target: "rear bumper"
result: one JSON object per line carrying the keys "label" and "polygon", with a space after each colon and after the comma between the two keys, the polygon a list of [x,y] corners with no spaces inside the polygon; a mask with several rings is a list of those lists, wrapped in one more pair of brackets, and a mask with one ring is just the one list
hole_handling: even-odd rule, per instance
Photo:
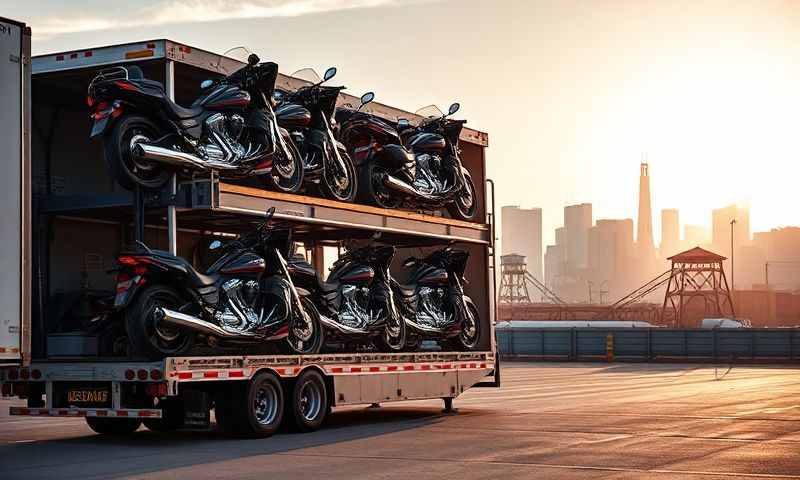
{"label": "rear bumper", "polygon": [[39,408],[17,407],[12,406],[9,410],[9,415],[24,416],[46,416],[69,417],[97,417],[120,418],[162,418],[162,411],[157,409],[104,409],[82,408]]}

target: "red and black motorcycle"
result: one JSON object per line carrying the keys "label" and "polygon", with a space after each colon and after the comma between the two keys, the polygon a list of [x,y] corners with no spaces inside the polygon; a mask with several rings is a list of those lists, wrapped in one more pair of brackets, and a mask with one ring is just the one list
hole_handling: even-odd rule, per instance
{"label": "red and black motorcycle", "polygon": [[197,271],[189,262],[168,252],[148,249],[143,243],[139,252],[122,254],[118,259],[117,291],[114,308],[124,311],[127,335],[132,355],[154,359],[186,354],[195,343],[198,335],[204,337],[208,345],[217,346],[249,344],[259,346],[275,341],[284,353],[302,354],[319,352],[324,339],[319,314],[311,300],[299,294],[288,271],[286,259],[291,251],[291,228],[271,228],[268,222],[274,212],[273,207],[267,215],[267,220],[253,230],[224,245],[218,241],[212,242],[211,249],[220,251],[220,257],[203,273]]}
{"label": "red and black motorcycle", "polygon": [[459,136],[466,121],[449,119],[459,108],[459,103],[454,103],[446,115],[433,106],[416,112],[424,117],[416,127],[403,118],[394,125],[376,116],[357,111],[353,112],[344,111],[339,115],[341,140],[352,151],[359,169],[359,193],[362,200],[386,208],[438,209],[445,207],[453,218],[464,220],[473,220],[477,213],[478,200],[474,183],[460,159]]}
{"label": "red and black motorcycle", "polygon": [[278,73],[278,65],[271,62],[259,63],[258,55],[249,54],[246,65],[224,78],[203,81],[201,94],[188,109],[174,103],[165,92],[163,84],[143,78],[142,70],[138,66],[116,67],[102,71],[90,82],[87,102],[94,112],[91,116],[94,121],[90,137],[102,136],[106,160],[117,181],[125,188],[132,189],[137,186],[154,189],[162,187],[174,172],[215,171],[225,177],[256,176],[272,187],[284,192],[297,192],[303,184],[303,161],[286,131],[278,126],[271,101]]}

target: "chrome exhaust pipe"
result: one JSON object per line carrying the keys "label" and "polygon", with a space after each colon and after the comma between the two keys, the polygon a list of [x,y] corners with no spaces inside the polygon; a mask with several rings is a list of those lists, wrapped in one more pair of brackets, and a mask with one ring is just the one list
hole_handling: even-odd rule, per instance
{"label": "chrome exhaust pipe", "polygon": [[146,159],[175,166],[196,168],[204,170],[208,170],[210,167],[205,161],[198,157],[188,153],[173,150],[153,145],[138,143],[135,148],[134,154]]}
{"label": "chrome exhaust pipe", "polygon": [[247,339],[258,338],[256,334],[241,332],[232,332],[224,329],[218,325],[204,320],[197,317],[161,307],[158,307],[154,312],[157,319],[175,327],[192,330],[207,335],[229,339]]}
{"label": "chrome exhaust pipe", "polygon": [[406,324],[412,328],[416,330],[424,333],[437,334],[441,334],[444,330],[435,327],[427,326],[420,324],[413,320],[405,319]]}
{"label": "chrome exhaust pipe", "polygon": [[366,330],[358,329],[341,324],[325,316],[320,314],[320,322],[326,327],[330,329],[336,330],[340,332],[345,334],[358,335],[365,335],[371,332]]}
{"label": "chrome exhaust pipe", "polygon": [[411,185],[397,178],[387,174],[384,178],[383,184],[387,187],[405,194],[409,196],[420,196],[420,193],[415,190]]}

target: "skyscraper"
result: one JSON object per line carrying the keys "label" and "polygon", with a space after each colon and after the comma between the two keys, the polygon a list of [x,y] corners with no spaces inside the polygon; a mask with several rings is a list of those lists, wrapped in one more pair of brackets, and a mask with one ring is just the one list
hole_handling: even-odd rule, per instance
{"label": "skyscraper", "polygon": [[661,241],[659,247],[660,253],[660,257],[665,259],[680,252],[680,236],[679,213],[678,209],[663,209],[661,212]]}
{"label": "skyscraper", "polygon": [[655,249],[653,237],[652,222],[651,201],[649,175],[649,167],[648,163],[643,161],[640,165],[640,179],[637,234],[636,238],[638,254],[639,258],[643,260],[654,258]]}
{"label": "skyscraper", "polygon": [[542,212],[541,208],[523,209],[518,206],[502,206],[502,255],[515,254],[526,256],[527,270],[539,280],[543,282],[542,231]]}
{"label": "skyscraper", "polygon": [[592,216],[592,204],[588,203],[582,203],[565,207],[564,212],[564,238],[566,249],[565,259],[568,268],[571,272],[588,267],[588,254],[589,230],[592,226],[593,221]]}
{"label": "skyscraper", "polygon": [[593,277],[596,281],[605,283],[614,296],[622,295],[628,284],[631,268],[634,263],[633,219],[599,219],[594,227],[590,229],[589,241],[590,263]]}
{"label": "skyscraper", "polygon": [[731,240],[731,221],[735,219],[736,221],[733,227],[734,235],[734,249],[750,243],[750,235],[749,210],[745,207],[738,207],[735,205],[730,205],[725,207],[713,210],[712,215],[712,240],[713,248],[718,252],[723,253],[727,256],[730,256]]}

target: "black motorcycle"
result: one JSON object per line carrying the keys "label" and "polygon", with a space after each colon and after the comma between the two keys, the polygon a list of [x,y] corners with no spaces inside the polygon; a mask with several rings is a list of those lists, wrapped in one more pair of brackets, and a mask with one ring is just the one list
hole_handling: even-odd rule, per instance
{"label": "black motorcycle", "polygon": [[278,73],[278,65],[272,62],[260,63],[256,54],[249,54],[246,65],[224,78],[203,81],[201,94],[188,109],[179,105],[169,98],[160,82],[144,79],[139,66],[117,67],[101,71],[91,82],[88,89],[88,101],[94,122],[90,138],[102,136],[106,161],[119,183],[128,190],[139,186],[153,189],[162,187],[174,172],[216,171],[224,177],[256,176],[269,186],[285,192],[297,192],[303,184],[302,160],[287,132],[278,126],[272,108],[271,99]]}
{"label": "black motorcycle", "polygon": [[[338,96],[344,88],[321,85],[335,76],[337,69],[332,67],[326,71],[323,79],[315,78],[316,74],[311,69],[311,85],[304,86],[293,92],[277,90],[273,97],[279,103],[275,111],[279,125],[288,130],[303,159],[305,180],[310,187],[323,197],[346,202],[351,202],[355,199],[357,191],[357,181],[355,168],[346,148],[335,138],[332,129]],[[304,75],[294,74],[299,77]]]}
{"label": "black motorcycle", "polygon": [[[459,104],[454,103],[447,114],[432,115],[422,120],[418,126],[414,126],[404,119],[400,119],[395,126],[373,115],[359,114],[343,120],[340,137],[359,161],[359,190],[362,201],[372,203],[384,208],[440,209],[445,206],[453,219],[472,220],[476,216],[478,203],[475,186],[468,171],[463,166],[460,159],[459,138],[466,120],[454,120],[447,118],[459,109]],[[419,113],[430,113],[427,108]]]}
{"label": "black motorcycle", "polygon": [[423,259],[411,257],[402,264],[412,270],[407,284],[392,283],[400,312],[409,328],[409,344],[414,345],[425,339],[433,339],[439,341],[445,350],[470,351],[480,347],[482,328],[479,313],[474,303],[463,291],[464,275],[469,253],[448,247],[432,253]]}
{"label": "black motorcycle", "polygon": [[393,352],[402,350],[406,343],[406,326],[397,310],[392,289],[389,268],[396,249],[391,246],[369,246],[350,250],[338,258],[331,268],[327,281],[323,281],[311,265],[303,260],[290,260],[289,267],[294,283],[301,289],[308,291],[320,315],[320,320],[326,331],[326,339],[333,342],[360,344],[373,343],[380,351]]}
{"label": "black motorcycle", "polygon": [[217,241],[210,246],[220,251],[220,256],[203,275],[184,259],[163,251],[151,250],[140,243],[143,251],[121,255],[118,259],[119,268],[115,308],[124,310],[127,333],[133,355],[157,359],[185,354],[193,345],[198,334],[204,336],[209,345],[250,344],[261,346],[268,342],[283,341],[278,347],[285,353],[303,354],[319,352],[324,338],[319,315],[310,299],[300,296],[288,272],[286,259],[291,248],[291,228],[271,228],[267,223],[274,212],[274,208],[267,214],[267,219],[254,230],[224,245]]}

